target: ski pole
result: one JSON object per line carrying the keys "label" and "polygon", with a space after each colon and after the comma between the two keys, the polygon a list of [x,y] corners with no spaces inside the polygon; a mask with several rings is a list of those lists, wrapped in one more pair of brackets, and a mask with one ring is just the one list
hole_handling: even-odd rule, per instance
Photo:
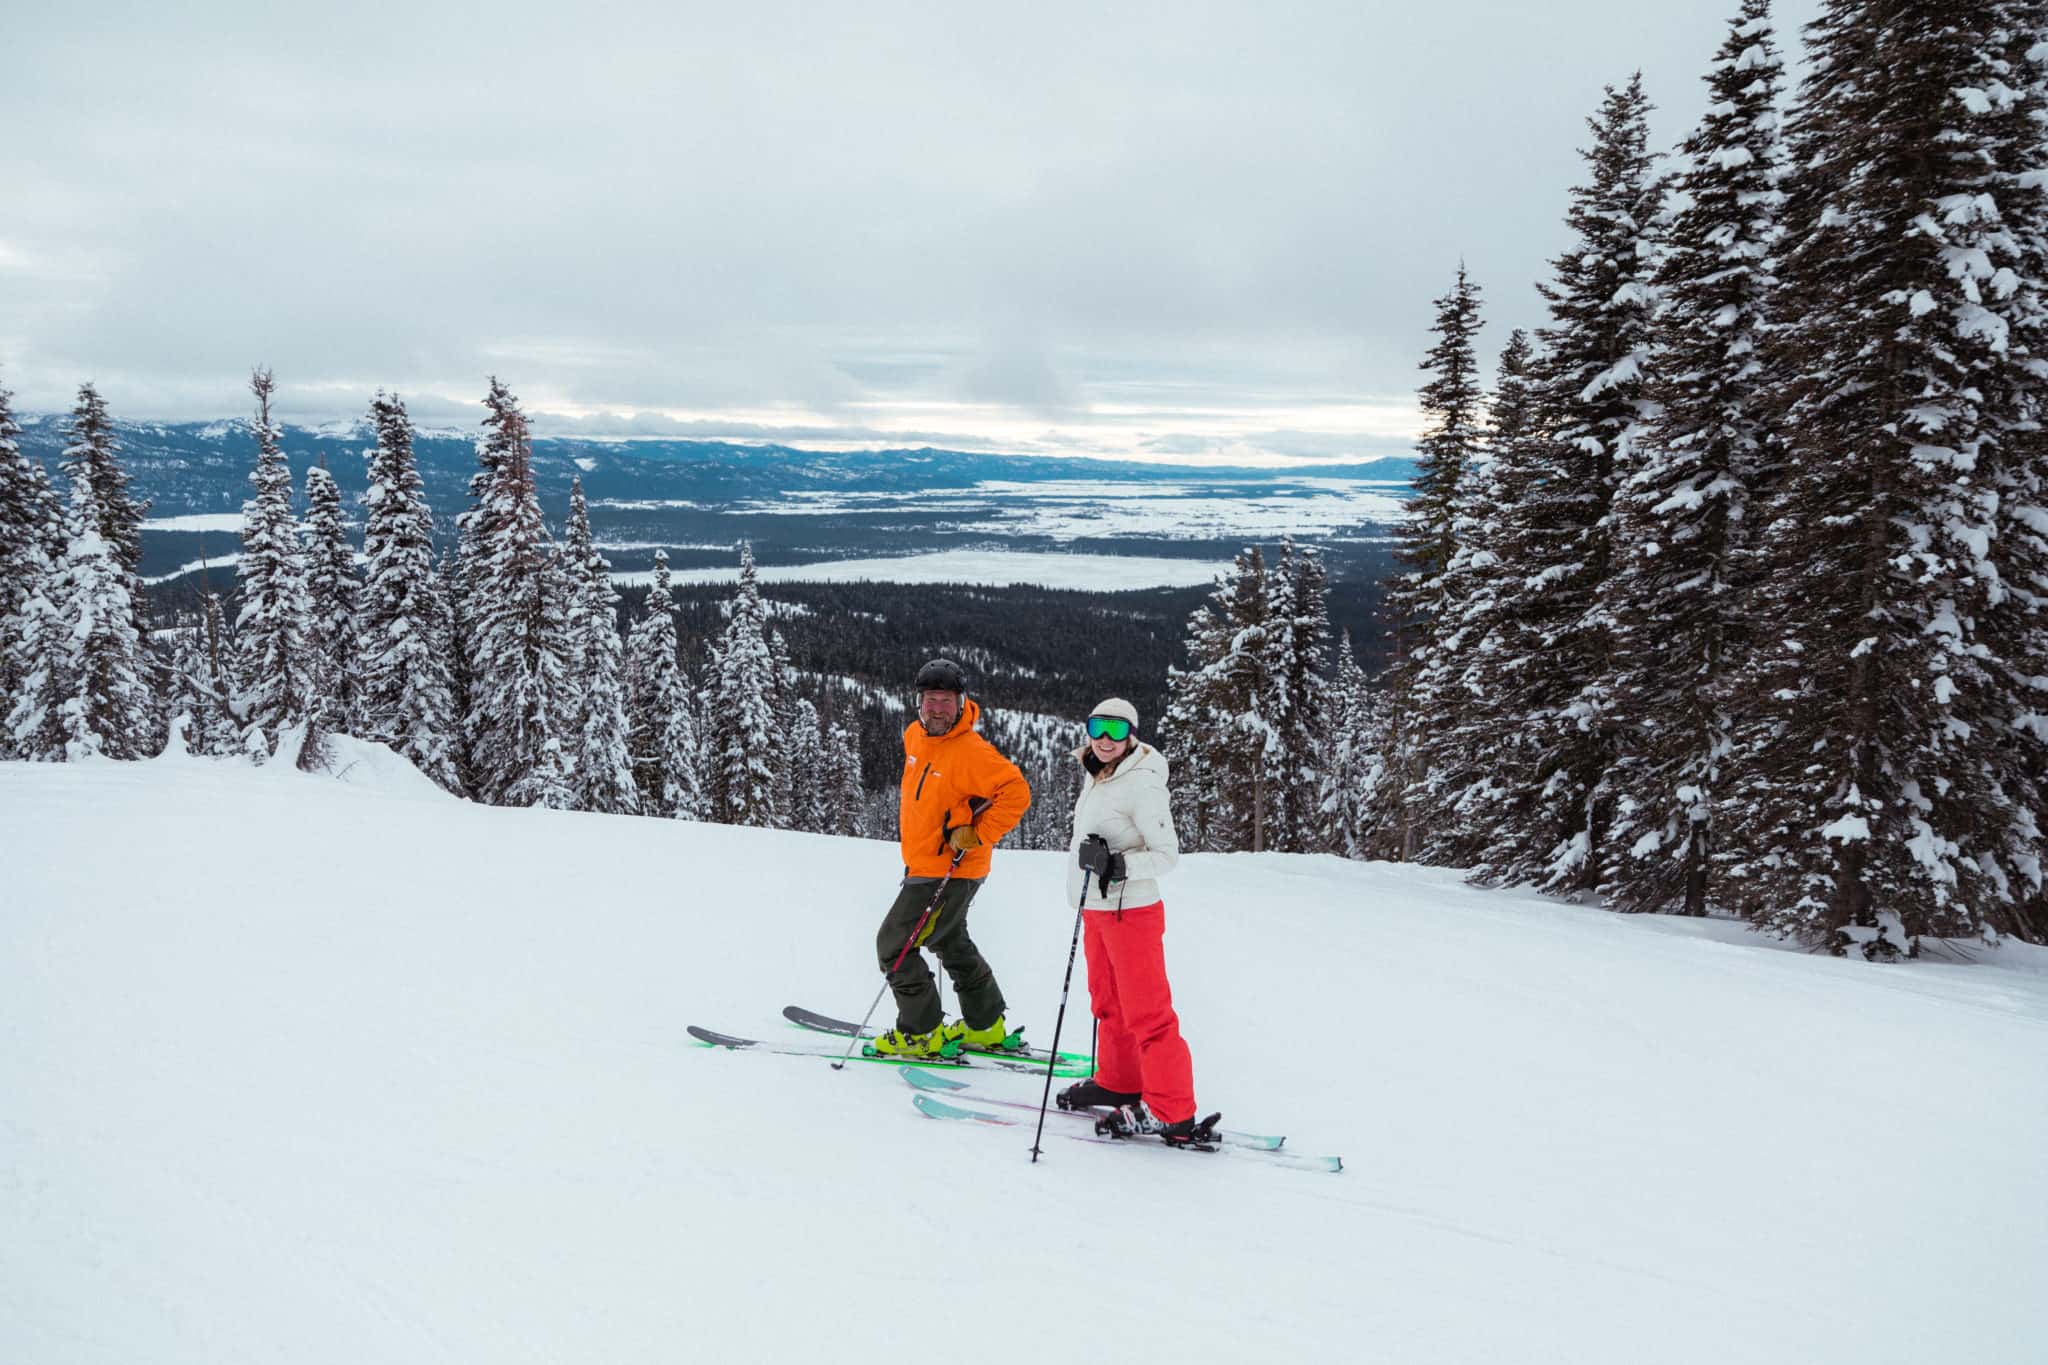
{"label": "ski pole", "polygon": [[1087,893],[1088,874],[1084,868],[1081,895],[1077,901],[1074,927],[1051,1048],[1048,1053],[1046,1079],[1037,1130],[1032,1151],[1032,1164],[1038,1160],[1053,1077],[1058,1057],[1058,1045],[1070,988],[1072,973],[1082,927],[1083,908]]}
{"label": "ski pole", "polygon": [[965,854],[965,849],[955,852],[945,875],[939,882],[931,899],[920,916],[893,962],[884,972],[884,982],[856,1030],[845,1055],[831,1064],[834,1070],[842,1069],[864,1036],[866,1028],[882,998],[890,990],[890,980],[918,941],[919,937],[953,877]]}

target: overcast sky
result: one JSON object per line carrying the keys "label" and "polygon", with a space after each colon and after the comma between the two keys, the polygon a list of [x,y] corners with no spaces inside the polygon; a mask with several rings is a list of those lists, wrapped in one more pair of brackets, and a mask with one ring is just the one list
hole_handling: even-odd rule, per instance
{"label": "overcast sky", "polygon": [[[0,378],[25,411],[62,409],[89,377],[123,418],[241,415],[250,365],[272,365],[287,421],[358,415],[377,386],[399,389],[423,425],[473,424],[487,373],[501,375],[550,428],[1207,459],[1358,456],[1406,449],[1431,308],[1463,258],[1486,295],[1486,370],[1511,328],[1542,321],[1534,284],[1567,241],[1561,222],[1602,86],[1644,71],[1658,147],[1674,145],[1704,109],[1703,73],[1739,0],[1346,0],[1312,4],[650,3],[527,6],[154,4],[12,6],[0,49]],[[1783,0],[1776,14],[1788,58],[1819,0]]]}

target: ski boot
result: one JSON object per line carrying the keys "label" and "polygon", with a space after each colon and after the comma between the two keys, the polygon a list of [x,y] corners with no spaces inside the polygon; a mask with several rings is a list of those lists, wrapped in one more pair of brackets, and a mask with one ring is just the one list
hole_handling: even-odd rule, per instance
{"label": "ski boot", "polygon": [[945,1038],[967,1050],[987,1052],[1024,1051],[1023,1030],[1010,1031],[1001,1015],[996,1020],[986,1028],[978,1029],[969,1026],[964,1019],[943,1026],[941,1032]]}
{"label": "ski boot", "polygon": [[1055,1097],[1058,1108],[1069,1111],[1086,1108],[1114,1108],[1140,1101],[1141,1093],[1115,1091],[1102,1086],[1091,1076],[1065,1088]]}
{"label": "ski boot", "polygon": [[905,1033],[899,1029],[879,1035],[870,1043],[867,1050],[870,1055],[910,1058],[952,1058],[959,1054],[960,1044],[949,1037],[944,1026],[924,1033]]}
{"label": "ski boot", "polygon": [[1199,1120],[1192,1117],[1169,1124],[1163,1123],[1153,1117],[1142,1101],[1138,1100],[1115,1108],[1095,1123],[1097,1134],[1121,1139],[1150,1135],[1169,1145],[1214,1150],[1216,1126],[1220,1123],[1220,1112]]}

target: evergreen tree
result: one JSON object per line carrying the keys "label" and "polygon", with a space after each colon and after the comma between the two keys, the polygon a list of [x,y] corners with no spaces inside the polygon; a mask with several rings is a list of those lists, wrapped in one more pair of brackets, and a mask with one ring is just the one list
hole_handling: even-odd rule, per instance
{"label": "evergreen tree", "polygon": [[797,696],[791,708],[792,724],[787,752],[789,806],[785,828],[809,832],[827,832],[826,807],[828,795],[820,718],[816,706],[809,698]]}
{"label": "evergreen tree", "polygon": [[493,379],[489,438],[480,444],[480,460],[488,476],[478,506],[465,516],[464,531],[468,553],[466,594],[470,628],[470,711],[465,719],[479,799],[489,804],[567,809],[574,805],[568,770],[570,755],[563,733],[568,663],[568,589],[540,511],[527,426],[514,398]]}
{"label": "evergreen tree", "polygon": [[624,647],[617,626],[618,594],[611,581],[610,565],[595,547],[581,477],[573,479],[565,561],[572,583],[573,598],[569,626],[572,667],[572,692],[580,703],[572,732],[576,739],[573,785],[578,809],[610,813],[638,813],[640,806],[628,738],[623,673]]}
{"label": "evergreen tree", "polygon": [[751,546],[742,543],[739,583],[717,654],[714,755],[722,804],[720,818],[724,823],[773,827],[777,809],[775,752],[770,740],[776,725],[775,702],[777,664],[771,650]]}
{"label": "evergreen tree", "polygon": [[[21,452],[17,439],[21,429],[11,410],[12,393],[0,386],[0,720],[13,708],[31,667],[32,634],[27,608],[48,568],[50,546],[61,536],[61,513],[40,463]],[[0,724],[0,759],[14,756],[7,728]]]}
{"label": "evergreen tree", "polygon": [[1296,547],[1291,537],[1284,539],[1280,563],[1268,579],[1270,593],[1267,670],[1274,700],[1267,710],[1277,731],[1278,757],[1272,780],[1275,827],[1266,846],[1285,852],[1311,852],[1317,845],[1321,798],[1321,768],[1326,750],[1329,698],[1326,677],[1329,628],[1327,571],[1314,547]]}
{"label": "evergreen tree", "polygon": [[241,747],[241,729],[232,712],[233,688],[222,667],[219,642],[224,620],[218,596],[208,590],[195,620],[180,623],[171,664],[171,709],[174,729],[181,732],[186,752],[204,756],[224,756],[236,753]]}
{"label": "evergreen tree", "polygon": [[1331,684],[1327,724],[1326,759],[1320,774],[1317,848],[1354,860],[1370,857],[1370,836],[1379,785],[1384,776],[1382,707],[1357,659],[1347,630],[1341,640],[1336,674]]}
{"label": "evergreen tree", "polygon": [[865,797],[862,765],[857,733],[837,721],[828,724],[822,744],[825,769],[823,785],[824,811],[823,832],[851,837],[862,835],[862,809]]}
{"label": "evergreen tree", "polygon": [[1534,635],[1509,610],[1522,581],[1509,534],[1510,521],[1548,469],[1549,448],[1534,424],[1530,345],[1525,332],[1513,331],[1501,355],[1484,444],[1488,459],[1461,482],[1454,527],[1457,549],[1447,570],[1447,610],[1436,662],[1446,674],[1446,718],[1430,744],[1429,814],[1420,835],[1422,861],[1466,868],[1482,862],[1495,834],[1522,813],[1513,801],[1535,791],[1533,749],[1510,702],[1521,694],[1527,673],[1543,666]]}
{"label": "evergreen tree", "polygon": [[134,596],[118,549],[100,533],[110,514],[101,505],[95,480],[107,464],[96,456],[107,427],[92,424],[86,393],[82,395],[64,465],[72,483],[63,560],[44,562],[39,584],[26,605],[29,668],[8,723],[16,753],[40,761],[73,761],[96,756],[133,760],[153,752],[158,717],[143,640],[135,625]]}
{"label": "evergreen tree", "polygon": [[315,695],[322,712],[320,728],[325,732],[360,734],[361,693],[357,617],[360,584],[342,516],[340,491],[324,464],[308,469],[306,483],[308,506],[307,585],[309,609],[309,643],[315,662]]}
{"label": "evergreen tree", "polygon": [[1176,826],[1188,847],[1211,851],[1263,851],[1269,843],[1269,818],[1286,790],[1285,735],[1274,714],[1285,702],[1285,687],[1276,687],[1273,665],[1272,596],[1262,550],[1255,545],[1239,553],[1207,603],[1191,616],[1188,628],[1188,668],[1169,671],[1169,700],[1161,736],[1176,764]]}
{"label": "evergreen tree", "polygon": [[451,793],[465,790],[456,763],[459,716],[451,673],[454,646],[449,637],[445,591],[434,562],[432,514],[425,499],[413,449],[413,427],[401,398],[379,392],[370,407],[378,445],[370,452],[363,549],[368,571],[358,597],[356,654],[360,661],[360,707],[364,734],[387,745]]}
{"label": "evergreen tree", "polygon": [[92,383],[82,384],[70,426],[72,441],[64,456],[67,464],[81,460],[90,465],[98,534],[112,551],[117,566],[135,603],[134,623],[138,636],[146,635],[140,608],[141,527],[151,504],[129,495],[130,477],[121,466],[114,426],[105,401]]}
{"label": "evergreen tree", "polygon": [[[772,828],[805,828],[796,821],[808,795],[797,790],[799,762],[813,762],[815,755],[800,756],[798,751],[803,745],[793,664],[787,642],[780,630],[769,626],[770,682],[769,705],[775,721],[761,746],[774,777],[770,785],[772,812],[767,825]],[[816,716],[813,711],[812,727],[815,731]]]}
{"label": "evergreen tree", "polygon": [[1593,891],[1602,884],[1613,855],[1606,842],[1612,756],[1610,627],[1597,592],[1615,565],[1611,506],[1616,487],[1630,475],[1647,407],[1642,391],[1652,298],[1653,220],[1658,188],[1651,180],[1646,127],[1647,104],[1638,75],[1620,92],[1609,87],[1587,151],[1588,182],[1574,189],[1567,220],[1578,241],[1553,262],[1555,281],[1539,287],[1553,318],[1532,365],[1536,425],[1547,444],[1546,466],[1507,515],[1502,549],[1514,575],[1503,611],[1515,620],[1526,651],[1517,662],[1507,721],[1531,737],[1537,750],[1534,768],[1508,802],[1509,819],[1488,832],[1482,876],[1568,893]]}
{"label": "evergreen tree", "polygon": [[458,539],[454,562],[446,577],[453,654],[449,657],[459,724],[455,761],[464,788],[480,798],[489,778],[485,757],[477,752],[478,734],[471,720],[477,714],[478,694],[486,669],[478,656],[483,607],[476,594],[493,546],[499,543],[507,507],[496,494],[503,471],[516,460],[527,429],[515,395],[495,376],[489,377],[483,435],[476,442],[477,469],[468,484],[469,507],[457,517]]}
{"label": "evergreen tree", "polygon": [[1419,367],[1432,378],[1419,390],[1419,408],[1424,417],[1416,491],[1398,531],[1397,559],[1407,570],[1393,580],[1386,597],[1396,655],[1385,682],[1392,723],[1389,779],[1377,786],[1373,824],[1390,832],[1381,845],[1386,856],[1407,860],[1416,856],[1422,833],[1433,825],[1435,793],[1449,758],[1443,751],[1445,735],[1456,726],[1455,650],[1462,604],[1450,596],[1465,580],[1452,575],[1461,505],[1469,496],[1484,426],[1484,400],[1473,341],[1482,326],[1478,286],[1471,283],[1461,262],[1454,288],[1435,302],[1437,313],[1431,329],[1438,338]]}
{"label": "evergreen tree", "polygon": [[[249,479],[257,495],[243,507],[242,556],[239,567],[243,603],[235,624],[242,658],[238,671],[243,688],[235,706],[245,725],[245,747],[260,760],[275,752],[281,733],[314,722],[318,661],[309,639],[310,602],[291,504],[291,475],[280,444],[281,429],[272,420],[270,402],[276,386],[269,370],[259,369],[252,373],[251,388],[259,407],[254,429],[259,449],[257,464]],[[314,766],[324,758],[316,729],[307,729],[301,750],[291,757],[302,766]]]}
{"label": "evergreen tree", "polygon": [[1658,410],[1640,444],[1638,462],[1618,492],[1614,506],[1620,552],[1616,572],[1600,586],[1604,617],[1612,624],[1615,717],[1626,754],[1613,770],[1615,875],[1607,893],[1620,908],[1705,914],[1716,841],[1712,816],[1731,749],[1730,667],[1740,652],[1740,592],[1736,580],[1750,493],[1766,462],[1767,418],[1763,397],[1762,340],[1780,203],[1777,104],[1781,70],[1765,0],[1745,0],[1707,76],[1711,99],[1707,115],[1684,145],[1680,208],[1663,243],[1656,285],[1660,301],[1649,393]]}
{"label": "evergreen tree", "polygon": [[1431,330],[1438,338],[1418,367],[1432,377],[1418,392],[1418,407],[1426,424],[1417,445],[1419,470],[1404,520],[1397,530],[1397,558],[1409,571],[1397,584],[1396,595],[1406,618],[1425,624],[1436,615],[1444,577],[1456,548],[1455,521],[1458,493],[1477,452],[1483,426],[1483,402],[1474,339],[1483,326],[1479,304],[1480,288],[1471,282],[1461,262],[1453,289],[1435,301],[1436,317]]}
{"label": "evergreen tree", "polygon": [[452,718],[450,757],[457,783],[453,790],[474,796],[478,789],[478,765],[472,750],[466,719],[470,713],[473,693],[473,626],[465,584],[461,545],[441,556],[436,571],[437,591],[434,596],[436,635],[447,663]]}
{"label": "evergreen tree", "polygon": [[1732,899],[1753,922],[1832,949],[1882,957],[1916,950],[1919,937],[1967,934],[2014,921],[2042,867],[2041,597],[2042,171],[2042,90],[2024,63],[2043,35],[2037,6],[1988,0],[1912,6],[1832,0],[1807,31],[1811,67],[1794,111],[1777,305],[1767,358],[1787,471],[1766,497],[1751,612],[1759,637],[1737,683],[1747,705],[1734,737],[1739,772],[1726,806]]}
{"label": "evergreen tree", "polygon": [[645,616],[632,630],[626,669],[629,745],[640,810],[647,814],[691,820],[706,819],[710,814],[701,773],[700,747],[690,701],[690,690],[679,663],[677,633],[665,550],[656,550],[653,583],[645,603]]}

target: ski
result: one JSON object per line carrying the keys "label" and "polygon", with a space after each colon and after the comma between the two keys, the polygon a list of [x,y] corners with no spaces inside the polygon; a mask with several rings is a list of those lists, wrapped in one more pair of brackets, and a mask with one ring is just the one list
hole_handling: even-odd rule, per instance
{"label": "ski", "polygon": [[[875,1031],[862,1029],[852,1022],[831,1017],[794,1005],[784,1007],[783,1015],[790,1022],[804,1029],[846,1037],[858,1035],[864,1040],[871,1040],[877,1036]],[[1047,1053],[1026,1044],[1015,1048],[1004,1047],[996,1048],[964,1046],[962,1051],[992,1057],[1029,1060],[1037,1067],[1043,1068]],[[1064,1068],[1092,1068],[1093,1058],[1087,1054],[1063,1052],[1057,1053],[1056,1066]],[[1021,1028],[1011,1037],[1021,1036]]]}
{"label": "ski", "polygon": [[[913,1103],[926,1117],[938,1120],[971,1122],[994,1126],[1021,1127],[1020,1121],[950,1103],[924,1091],[912,1095]],[[1088,1131],[1061,1130],[1059,1136],[1072,1140],[1128,1147],[1138,1146],[1229,1155],[1245,1154],[1245,1159],[1253,1159],[1245,1149],[1211,1144],[1167,1144],[1150,1135],[1140,1138],[1116,1138]],[[1257,1158],[1263,1163],[1328,1173],[1341,1172],[1342,1164],[1339,1158],[1302,1157],[1291,1153],[1267,1151]]]}
{"label": "ski", "polygon": [[[949,1095],[979,1103],[1035,1112],[1039,1109],[1038,1103],[993,1095],[967,1082],[928,1073],[904,1072],[904,1079],[915,1088],[926,1093]],[[1215,1135],[1223,1144],[1248,1150],[1270,1152],[1280,1150],[1285,1142],[1285,1136],[1256,1134],[1218,1128]],[[1064,1110],[1054,1104],[1047,1107],[1047,1114],[1092,1123],[1102,1116],[1102,1111],[1092,1109]]]}
{"label": "ski", "polygon": [[[901,1057],[866,1054],[856,1048],[850,1060],[903,1067],[960,1068],[997,1068],[1021,1071],[1040,1076],[1044,1076],[1045,1064],[980,1053],[963,1053],[953,1058],[933,1057]],[[706,1046],[795,1056],[820,1057],[835,1061],[846,1055],[844,1045],[800,1042],[769,1042],[720,1033],[691,1024],[686,1030],[690,1036]],[[1054,1075],[1079,1078],[1084,1071],[1055,1068]]]}

